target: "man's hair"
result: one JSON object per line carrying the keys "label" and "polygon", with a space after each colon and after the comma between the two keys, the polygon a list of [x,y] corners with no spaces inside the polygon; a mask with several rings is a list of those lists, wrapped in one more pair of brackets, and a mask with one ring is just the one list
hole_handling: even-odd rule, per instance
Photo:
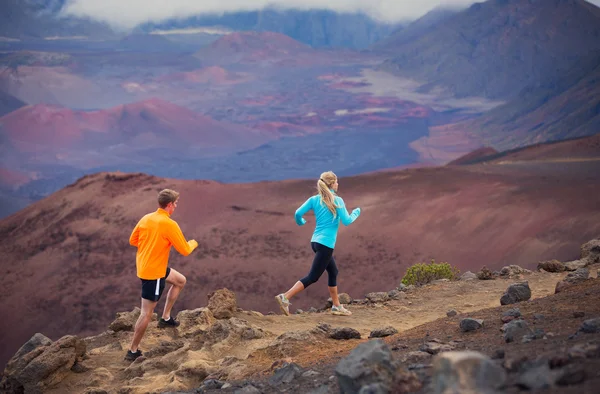
{"label": "man's hair", "polygon": [[169,203],[174,203],[179,197],[179,192],[169,189],[165,189],[161,191],[160,191],[158,195],[158,203],[161,208],[166,208]]}

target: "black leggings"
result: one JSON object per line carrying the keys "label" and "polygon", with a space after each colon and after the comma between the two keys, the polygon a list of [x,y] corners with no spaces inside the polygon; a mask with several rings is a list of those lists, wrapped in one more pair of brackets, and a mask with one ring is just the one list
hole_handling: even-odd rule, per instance
{"label": "black leggings", "polygon": [[303,287],[306,288],[317,281],[326,269],[328,273],[328,286],[333,287],[337,286],[337,278],[338,270],[333,255],[334,250],[319,243],[311,242],[311,246],[315,254],[315,255],[311,269],[308,275],[299,281],[305,286]]}

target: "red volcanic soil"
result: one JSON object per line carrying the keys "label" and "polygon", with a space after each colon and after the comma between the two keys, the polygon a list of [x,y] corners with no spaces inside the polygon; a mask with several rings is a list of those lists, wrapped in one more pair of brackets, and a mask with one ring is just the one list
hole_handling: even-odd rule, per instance
{"label": "red volcanic soil", "polygon": [[241,126],[218,121],[185,108],[159,99],[151,99],[145,101],[118,106],[110,109],[90,112],[79,111],[47,105],[27,106],[0,118],[0,123],[9,139],[19,151],[26,153],[45,152],[53,150],[60,151],[71,148],[82,147],[87,144],[96,149],[96,143],[90,145],[86,138],[91,138],[95,141],[101,140],[106,145],[114,145],[125,142],[131,144],[132,148],[148,146],[178,148],[176,147],[224,148],[253,146],[264,142],[268,139],[260,133]]}
{"label": "red volcanic soil", "polygon": [[[206,294],[224,286],[236,292],[240,306],[261,311],[277,310],[271,298],[308,273],[313,255],[309,244],[315,217],[307,214],[308,225],[299,228],[293,221],[294,210],[315,191],[314,180],[232,184],[164,179],[138,174],[100,174],[84,177],[76,183],[0,221],[3,286],[0,290],[2,316],[19,316],[19,326],[9,319],[0,322],[2,361],[38,330],[55,337],[63,333],[90,334],[105,328],[117,311],[128,310],[139,303],[139,281],[135,276],[135,249],[128,245],[129,234],[141,216],[154,210],[157,191],[166,187],[181,191],[181,201],[174,215],[187,237],[197,239],[200,248],[187,258],[171,253],[171,265],[189,278],[176,309],[192,309],[206,303]],[[565,162],[544,161],[409,169],[340,179],[340,193],[350,209],[360,205],[363,213],[354,225],[341,229],[335,254],[340,271],[339,288],[361,298],[366,292],[396,288],[409,265],[434,259],[458,266],[462,271],[479,269],[483,264],[494,270],[511,263],[533,268],[540,260],[555,258],[565,261],[578,258],[580,245],[600,235],[600,160],[585,160]],[[327,297],[326,277],[294,299],[294,307],[320,306]]]}

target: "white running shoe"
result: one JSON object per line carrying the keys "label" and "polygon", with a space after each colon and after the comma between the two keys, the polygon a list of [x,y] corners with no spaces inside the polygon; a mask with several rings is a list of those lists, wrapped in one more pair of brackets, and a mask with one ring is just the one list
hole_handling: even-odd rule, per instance
{"label": "white running shoe", "polygon": [[336,307],[337,306],[332,306],[331,311],[332,314],[335,315],[341,315],[348,316],[352,315],[352,312],[347,309],[342,305],[340,303],[340,306]]}
{"label": "white running shoe", "polygon": [[278,295],[275,298],[279,305],[282,312],[287,316],[290,316],[289,307],[291,305],[290,301],[286,298],[284,294],[283,293]]}

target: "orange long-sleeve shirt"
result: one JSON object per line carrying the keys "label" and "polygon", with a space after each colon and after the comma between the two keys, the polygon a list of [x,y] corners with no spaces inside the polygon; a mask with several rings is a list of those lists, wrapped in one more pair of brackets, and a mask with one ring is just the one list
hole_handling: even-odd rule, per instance
{"label": "orange long-sleeve shirt", "polygon": [[162,278],[165,276],[167,268],[170,249],[172,245],[181,254],[185,256],[189,255],[197,246],[197,242],[193,240],[187,242],[179,226],[164,209],[158,208],[158,210],[142,217],[134,229],[129,240],[130,244],[137,247],[136,260],[137,274],[138,278],[150,280]]}

